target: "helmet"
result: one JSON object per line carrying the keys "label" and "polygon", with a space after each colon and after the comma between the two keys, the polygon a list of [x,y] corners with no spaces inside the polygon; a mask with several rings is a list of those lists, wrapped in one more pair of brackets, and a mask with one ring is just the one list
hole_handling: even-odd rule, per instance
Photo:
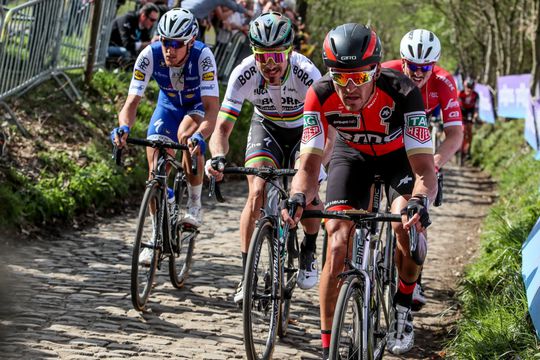
{"label": "helmet", "polygon": [[289,47],[292,43],[294,38],[294,33],[291,20],[280,13],[276,12],[268,12],[261,15],[251,22],[249,30],[249,39],[251,46],[263,48]]}
{"label": "helmet", "polygon": [[322,57],[326,66],[330,68],[353,69],[380,62],[382,57],[382,46],[379,37],[368,27],[364,25],[352,23],[349,23],[339,26],[329,31],[324,40]]}
{"label": "helmet", "polygon": [[470,78],[467,78],[464,83],[465,87],[471,89],[473,89],[475,84],[474,80]]}
{"label": "helmet", "polygon": [[188,10],[181,8],[174,8],[165,13],[160,20],[158,25],[157,32],[160,36],[171,39],[183,40],[186,42],[197,36],[198,32],[198,24],[193,14]]}
{"label": "helmet", "polygon": [[400,49],[401,57],[406,60],[418,64],[424,64],[436,62],[440,58],[441,46],[440,41],[434,33],[430,31],[422,29],[415,29],[404,35],[400,44]]}

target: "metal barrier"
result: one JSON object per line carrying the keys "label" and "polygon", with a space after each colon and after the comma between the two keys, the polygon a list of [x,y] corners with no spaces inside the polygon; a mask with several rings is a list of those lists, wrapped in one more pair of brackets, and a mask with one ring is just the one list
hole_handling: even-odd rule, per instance
{"label": "metal barrier", "polygon": [[[222,83],[226,83],[237,62],[240,61],[239,56],[242,51],[245,44],[246,44],[247,38],[242,32],[238,32],[230,37],[222,38],[218,43],[214,51],[214,53],[216,60],[218,72],[218,78]],[[218,40],[221,38],[218,34]]]}
{"label": "metal barrier", "polygon": [[[62,84],[60,77],[67,83],[76,97],[81,97],[64,70],[85,67],[89,44],[92,16],[99,16],[100,29],[94,66],[103,66],[105,62],[111,27],[116,10],[116,0],[102,1],[101,13],[95,15],[93,2],[88,0],[33,0],[7,10],[6,14],[0,13],[0,106],[4,107],[11,119],[23,133],[27,133],[11,112],[3,100],[12,95],[19,95],[43,81],[52,78]],[[63,86],[62,88],[71,99],[76,100]]]}

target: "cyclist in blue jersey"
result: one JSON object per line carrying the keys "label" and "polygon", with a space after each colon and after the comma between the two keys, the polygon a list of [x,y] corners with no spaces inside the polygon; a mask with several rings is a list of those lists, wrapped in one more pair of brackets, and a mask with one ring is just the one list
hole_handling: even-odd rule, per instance
{"label": "cyclist in blue jersey", "polygon": [[[182,8],[174,8],[163,15],[157,29],[160,41],[147,46],[139,55],[135,65],[127,99],[118,116],[119,126],[112,131],[111,138],[118,147],[123,147],[134,123],[138,106],[151,77],[155,79],[159,87],[158,102],[147,129],[147,138],[189,144],[191,154],[198,153],[204,155],[206,147],[205,139],[210,136],[214,128],[219,107],[219,92],[215,59],[210,49],[201,42],[196,41],[198,30],[197,22],[192,13]],[[185,156],[182,163],[188,174],[188,210],[182,221],[197,227],[202,223],[201,196],[203,171],[196,175],[190,173],[191,165],[190,156]],[[157,158],[157,152],[151,148],[147,148],[147,154],[149,173],[154,167],[153,163]],[[203,167],[203,156],[199,156],[199,168]],[[119,130],[123,130],[123,135],[119,136]]]}

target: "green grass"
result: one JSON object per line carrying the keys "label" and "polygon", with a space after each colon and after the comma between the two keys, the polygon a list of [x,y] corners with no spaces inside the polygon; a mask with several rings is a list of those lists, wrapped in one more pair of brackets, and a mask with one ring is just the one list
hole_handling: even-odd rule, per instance
{"label": "green grass", "polygon": [[476,132],[472,150],[474,163],[492,174],[498,182],[499,198],[491,209],[485,221],[481,238],[480,254],[477,260],[466,269],[466,274],[460,285],[459,295],[462,306],[463,316],[458,325],[458,336],[450,343],[449,352],[450,357],[460,359],[540,359],[540,347],[529,317],[524,287],[521,275],[521,247],[540,214],[540,178],[540,162],[534,160],[533,153],[523,139],[523,121],[512,121],[493,126],[485,125]]}

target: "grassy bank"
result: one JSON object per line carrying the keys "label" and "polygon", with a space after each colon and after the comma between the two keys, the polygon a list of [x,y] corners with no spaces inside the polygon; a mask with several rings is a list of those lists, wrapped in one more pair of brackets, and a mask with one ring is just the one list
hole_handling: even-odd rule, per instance
{"label": "grassy bank", "polygon": [[540,349],[528,313],[525,291],[521,275],[521,247],[540,214],[540,161],[535,161],[533,153],[523,138],[523,121],[511,121],[493,126],[485,125],[476,132],[473,147],[473,162],[487,171],[497,180],[499,197],[485,221],[481,238],[481,247],[477,260],[467,268],[460,290],[460,297],[463,307],[463,317],[459,323],[457,338],[451,343],[450,352],[451,356],[458,359],[540,359]]}
{"label": "grassy bank", "polygon": [[[22,231],[59,225],[68,225],[88,216],[105,215],[120,211],[129,203],[136,204],[142,194],[147,168],[144,151],[137,147],[131,147],[124,154],[124,168],[117,168],[111,159],[111,146],[108,132],[117,125],[116,115],[123,104],[126,96],[131,74],[125,73],[97,72],[90,86],[83,85],[80,73],[71,73],[72,77],[84,100],[76,104],[70,102],[54,81],[46,82],[19,98],[10,99],[9,104],[19,119],[30,132],[32,138],[24,138],[13,125],[5,128],[9,136],[7,157],[0,158],[0,229]],[[252,106],[246,105],[237,122],[231,141],[230,161],[238,163],[242,162]],[[149,120],[153,112],[158,91],[157,86],[152,82],[146,92],[146,97],[139,106],[136,125],[132,131],[132,136],[144,138]],[[221,89],[222,97],[225,89]]]}

